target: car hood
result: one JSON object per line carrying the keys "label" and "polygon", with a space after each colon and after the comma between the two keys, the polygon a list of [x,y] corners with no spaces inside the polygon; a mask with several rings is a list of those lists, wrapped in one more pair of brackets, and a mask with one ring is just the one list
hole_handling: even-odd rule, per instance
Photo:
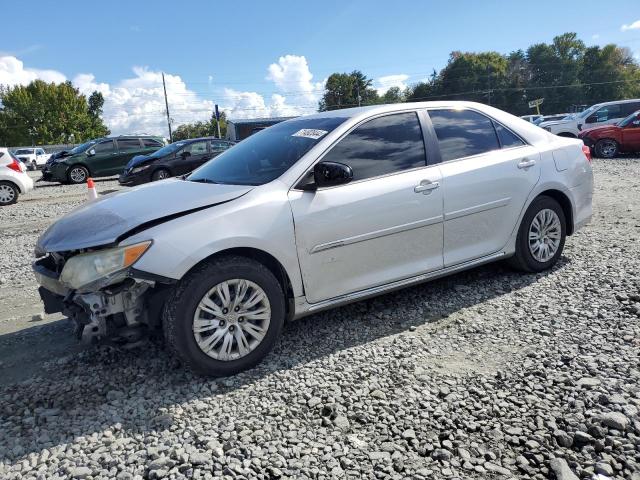
{"label": "car hood", "polygon": [[540,127],[550,126],[557,125],[562,125],[572,123],[576,120],[554,120],[552,121],[544,121],[537,125]]}
{"label": "car hood", "polygon": [[127,170],[143,163],[145,163],[150,160],[152,160],[151,155],[137,155],[132,158],[127,164],[125,168],[125,170]]}
{"label": "car hood", "polygon": [[579,136],[581,137],[586,136],[597,136],[599,137],[605,135],[609,135],[614,134],[621,128],[615,125],[604,125],[606,126],[601,126],[589,128],[582,131]]}
{"label": "car hood", "polygon": [[247,193],[255,187],[248,186],[199,183],[175,179],[170,179],[111,194],[90,202],[72,211],[51,225],[39,238],[36,245],[36,255],[40,256],[48,252],[61,252],[102,246],[119,242],[135,229],[137,233],[144,229],[186,214],[233,200]]}

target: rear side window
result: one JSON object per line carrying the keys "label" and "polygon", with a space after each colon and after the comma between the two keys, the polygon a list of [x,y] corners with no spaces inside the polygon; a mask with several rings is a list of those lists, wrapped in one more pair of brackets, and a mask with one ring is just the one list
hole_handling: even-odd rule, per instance
{"label": "rear side window", "polygon": [[117,141],[118,143],[118,147],[120,151],[126,151],[137,150],[141,148],[139,139],[135,138],[136,139],[118,139]]}
{"label": "rear side window", "polygon": [[621,104],[613,104],[600,108],[596,113],[596,122],[602,122],[607,121],[614,118],[618,118],[623,116],[622,111]]}
{"label": "rear side window", "polygon": [[502,148],[512,148],[522,146],[526,144],[522,141],[519,137],[509,130],[497,122],[493,122],[493,124],[497,133],[500,144]]}
{"label": "rear side window", "polygon": [[145,148],[149,148],[153,147],[154,148],[158,148],[164,146],[159,141],[152,139],[142,139],[143,145]]}
{"label": "rear side window", "polygon": [[496,132],[490,119],[474,111],[466,110],[442,109],[444,110],[428,110],[437,136],[443,162],[484,153],[500,148]]}
{"label": "rear side window", "polygon": [[352,168],[354,181],[370,178],[425,166],[426,162],[426,154],[420,125],[416,112],[409,112],[384,116],[370,120],[356,128],[338,143],[328,154],[323,157],[323,161],[331,161],[346,164]]}

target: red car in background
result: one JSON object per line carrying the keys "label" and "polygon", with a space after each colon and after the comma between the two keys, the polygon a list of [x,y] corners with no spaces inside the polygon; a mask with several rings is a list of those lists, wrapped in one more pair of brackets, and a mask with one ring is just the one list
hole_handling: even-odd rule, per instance
{"label": "red car in background", "polygon": [[620,153],[625,153],[640,152],[640,109],[627,117],[617,124],[600,126],[580,132],[579,136],[587,146],[591,149],[595,156],[605,158],[614,158]]}

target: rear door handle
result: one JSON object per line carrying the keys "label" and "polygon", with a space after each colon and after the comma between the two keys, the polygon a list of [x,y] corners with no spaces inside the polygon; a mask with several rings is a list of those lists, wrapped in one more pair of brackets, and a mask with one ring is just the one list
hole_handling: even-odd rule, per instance
{"label": "rear door handle", "polygon": [[436,189],[440,186],[439,182],[432,182],[429,180],[422,180],[418,186],[414,187],[414,192],[417,193],[429,194],[431,191]]}
{"label": "rear door handle", "polygon": [[524,159],[518,163],[517,166],[518,168],[522,169],[526,169],[531,167],[535,165],[536,163],[536,161],[532,159]]}

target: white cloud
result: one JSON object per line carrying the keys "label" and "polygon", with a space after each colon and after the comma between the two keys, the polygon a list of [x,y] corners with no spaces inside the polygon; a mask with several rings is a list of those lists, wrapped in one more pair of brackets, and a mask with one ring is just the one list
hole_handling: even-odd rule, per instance
{"label": "white cloud", "polygon": [[[268,66],[266,80],[273,82],[274,93],[266,100],[264,95],[254,91],[239,91],[214,84],[214,78],[209,75],[207,83],[212,93],[229,118],[269,117],[269,116],[295,116],[316,111],[325,81],[314,82],[305,56],[286,55],[279,58],[278,62]],[[92,73],[80,73],[73,78],[73,83],[83,94],[90,95],[93,91],[101,92],[105,99],[103,119],[114,135],[139,133],[167,135],[162,73],[145,67],[132,67],[133,76],[112,84],[98,81]],[[190,89],[179,75],[165,74],[167,93],[173,129],[181,124],[209,119],[214,108],[214,100],[206,98]],[[0,57],[0,84],[11,85],[26,84],[38,78],[49,82],[62,82],[67,79],[60,71],[25,68],[23,62],[13,56]],[[213,94],[216,91],[221,93],[216,98]]]}
{"label": "white cloud", "polygon": [[380,95],[384,94],[388,89],[394,87],[399,87],[401,91],[407,87],[406,80],[409,80],[409,75],[403,74],[394,74],[396,75],[391,75],[379,77],[376,81],[376,89]]}
{"label": "white cloud", "polygon": [[6,85],[11,86],[27,84],[33,80],[40,79],[49,82],[61,83],[66,80],[65,75],[55,70],[46,70],[29,68],[25,68],[23,62],[14,56],[2,56],[0,59],[0,85]]}
{"label": "white cloud", "polygon": [[623,24],[621,27],[621,31],[635,30],[640,29],[640,20],[638,20],[630,24]]}

